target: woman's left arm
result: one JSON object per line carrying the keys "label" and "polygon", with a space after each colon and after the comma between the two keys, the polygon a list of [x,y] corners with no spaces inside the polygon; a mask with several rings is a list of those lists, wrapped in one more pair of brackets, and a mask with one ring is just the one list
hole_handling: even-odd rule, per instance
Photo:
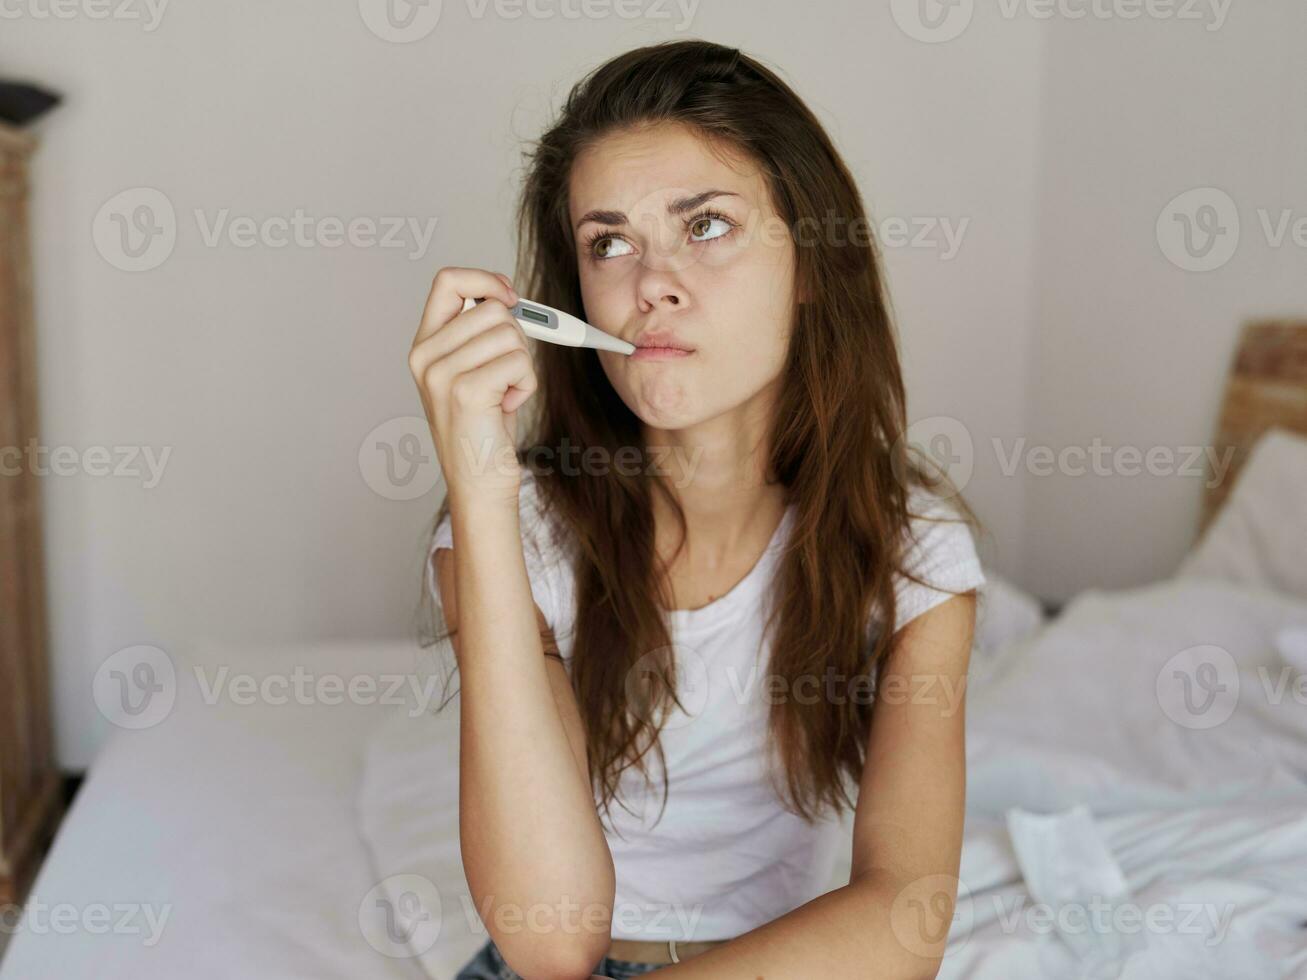
{"label": "woman's left arm", "polygon": [[653,971],[675,980],[792,980],[809,977],[930,978],[937,976],[956,902],[965,809],[965,686],[975,622],[976,600],[974,590],[946,600],[902,626],[881,669],[853,830],[851,882],[692,960]]}

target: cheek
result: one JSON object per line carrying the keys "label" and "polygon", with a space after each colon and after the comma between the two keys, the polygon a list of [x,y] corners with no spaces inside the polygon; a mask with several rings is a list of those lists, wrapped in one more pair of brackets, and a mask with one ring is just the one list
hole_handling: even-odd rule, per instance
{"label": "cheek", "polygon": [[706,251],[698,264],[699,294],[714,311],[716,320],[728,316],[732,322],[743,322],[753,334],[749,341],[755,342],[760,331],[786,330],[791,315],[793,284],[793,260],[789,250],[753,242],[747,247]]}
{"label": "cheek", "polygon": [[792,293],[786,269],[770,264],[756,264],[745,270],[736,270],[722,288],[710,291],[711,310],[707,320],[725,328],[714,335],[709,353],[712,359],[714,372],[719,371],[726,377],[766,382],[779,371],[788,349],[793,313]]}
{"label": "cheek", "polygon": [[583,277],[581,284],[581,297],[586,321],[599,329],[620,337],[630,321],[633,311],[630,300],[630,285],[619,282],[615,276],[591,276],[588,284]]}
{"label": "cheek", "polygon": [[602,292],[589,274],[582,268],[579,274],[579,281],[582,303],[589,322],[594,323],[602,311],[603,301]]}

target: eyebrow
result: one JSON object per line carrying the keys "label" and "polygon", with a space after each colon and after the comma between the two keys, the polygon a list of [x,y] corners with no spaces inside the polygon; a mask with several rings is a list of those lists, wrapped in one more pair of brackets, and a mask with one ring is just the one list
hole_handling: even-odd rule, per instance
{"label": "eyebrow", "polygon": [[[741,196],[734,192],[712,189],[691,196],[674,200],[668,204],[667,212],[675,216],[694,210],[707,201],[718,196]],[[586,213],[575,225],[576,230],[588,222],[612,225],[625,225],[628,219],[624,212],[614,210],[594,209]]]}

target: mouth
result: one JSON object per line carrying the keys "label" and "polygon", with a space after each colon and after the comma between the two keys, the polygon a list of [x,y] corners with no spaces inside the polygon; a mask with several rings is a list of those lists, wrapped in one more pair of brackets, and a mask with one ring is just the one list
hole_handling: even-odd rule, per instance
{"label": "mouth", "polygon": [[630,360],[661,360],[683,358],[693,355],[694,351],[675,347],[651,346],[643,346],[637,345],[637,349],[630,355]]}
{"label": "mouth", "polygon": [[694,352],[694,348],[670,331],[657,329],[646,330],[636,337],[634,343],[637,349],[631,356],[640,359],[648,359],[687,356]]}

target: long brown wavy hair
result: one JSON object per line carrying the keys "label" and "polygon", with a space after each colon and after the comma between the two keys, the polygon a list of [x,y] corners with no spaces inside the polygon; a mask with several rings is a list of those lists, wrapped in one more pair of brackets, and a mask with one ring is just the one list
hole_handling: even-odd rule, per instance
{"label": "long brown wavy hair", "polygon": [[[851,686],[873,684],[897,629],[893,573],[922,582],[903,567],[907,546],[909,485],[917,484],[956,501],[967,525],[982,526],[948,479],[906,440],[905,396],[894,329],[874,235],[862,242],[818,236],[796,248],[793,328],[769,440],[768,482],[781,484],[796,516],[768,594],[769,676],[786,691],[832,672]],[[643,450],[641,423],[612,388],[594,351],[538,343],[534,354],[539,387],[529,407],[538,409],[518,460],[534,474],[547,510],[574,545],[575,630],[569,678],[584,722],[592,786],[606,813],[628,765],[649,777],[645,756],[654,748],[662,758],[658,720],[676,698],[675,658],[664,610],[666,568],[656,554],[652,493],[664,493],[686,534],[685,514],[663,482],[640,467],[610,467],[601,475],[531,465],[562,447],[599,447],[605,460]],[[514,282],[520,294],[586,319],[569,216],[569,174],[579,152],[609,134],[642,124],[673,122],[747,154],[764,172],[774,209],[792,233],[832,213],[868,227],[856,183],[813,113],[777,74],[737,49],[694,39],[661,43],[629,51],[596,68],[572,89],[555,124],[525,153],[527,167],[518,213],[519,247]],[[786,807],[810,822],[828,807],[853,807],[851,788],[862,774],[872,698],[780,698],[770,708],[768,740],[774,784]],[[635,669],[653,681],[646,703],[633,705],[627,679]],[[431,615],[424,646],[450,637],[442,616]],[[429,564],[421,588],[424,609],[434,606]],[[449,511],[447,497],[436,514],[437,524]]]}

